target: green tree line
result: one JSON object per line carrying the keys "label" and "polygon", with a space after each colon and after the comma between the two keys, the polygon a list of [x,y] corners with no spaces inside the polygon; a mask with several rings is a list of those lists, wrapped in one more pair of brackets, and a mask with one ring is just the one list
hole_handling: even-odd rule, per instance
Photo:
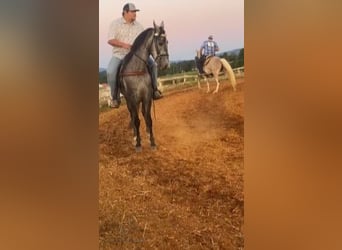
{"label": "green tree line", "polygon": [[[170,67],[167,69],[158,71],[158,75],[161,76],[170,75],[182,73],[196,70],[196,66],[194,58],[193,60],[187,60],[175,62],[170,63]],[[222,58],[225,58],[230,64],[232,68],[235,68],[244,66],[244,48],[241,48],[238,54],[231,53],[225,52],[222,54],[217,55]],[[106,83],[107,81],[106,71],[101,71],[103,72],[99,72],[99,83]]]}

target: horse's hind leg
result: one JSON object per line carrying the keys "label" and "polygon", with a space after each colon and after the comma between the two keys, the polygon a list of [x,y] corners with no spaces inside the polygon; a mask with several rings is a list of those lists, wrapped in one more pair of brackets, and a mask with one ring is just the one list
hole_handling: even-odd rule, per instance
{"label": "horse's hind leg", "polygon": [[207,93],[211,92],[210,91],[210,87],[208,78],[206,78],[207,88]]}

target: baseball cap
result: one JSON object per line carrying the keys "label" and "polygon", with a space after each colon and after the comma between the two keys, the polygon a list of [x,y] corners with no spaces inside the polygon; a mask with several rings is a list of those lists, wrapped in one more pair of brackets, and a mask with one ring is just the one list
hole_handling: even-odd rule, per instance
{"label": "baseball cap", "polygon": [[207,38],[212,40],[213,38],[213,36],[211,35]]}
{"label": "baseball cap", "polygon": [[128,3],[124,5],[123,10],[124,11],[141,11],[138,9],[136,9],[135,5],[131,3]]}

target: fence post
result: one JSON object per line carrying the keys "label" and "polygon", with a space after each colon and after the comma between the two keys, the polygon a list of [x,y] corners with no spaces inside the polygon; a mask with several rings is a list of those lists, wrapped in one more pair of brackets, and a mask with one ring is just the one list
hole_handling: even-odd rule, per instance
{"label": "fence post", "polygon": [[158,85],[160,90],[163,91],[164,87],[162,81],[161,82],[160,78],[157,78]]}

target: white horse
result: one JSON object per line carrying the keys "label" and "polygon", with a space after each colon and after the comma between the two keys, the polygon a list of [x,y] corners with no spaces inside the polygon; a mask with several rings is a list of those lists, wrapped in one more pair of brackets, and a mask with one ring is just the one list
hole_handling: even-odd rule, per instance
{"label": "white horse", "polygon": [[[206,59],[203,66],[203,70],[206,74],[199,74],[198,79],[198,88],[201,88],[200,83],[200,77],[202,77],[206,80],[207,84],[207,93],[211,92],[210,91],[208,77],[212,74],[216,82],[216,88],[213,93],[217,93],[218,92],[220,83],[218,79],[220,71],[223,70],[226,75],[228,78],[232,86],[234,91],[236,91],[236,82],[235,75],[230,65],[227,61],[226,59],[217,57],[218,56],[213,56],[206,58]],[[200,56],[200,51],[196,50],[197,54],[195,60],[198,61],[201,55]]]}

